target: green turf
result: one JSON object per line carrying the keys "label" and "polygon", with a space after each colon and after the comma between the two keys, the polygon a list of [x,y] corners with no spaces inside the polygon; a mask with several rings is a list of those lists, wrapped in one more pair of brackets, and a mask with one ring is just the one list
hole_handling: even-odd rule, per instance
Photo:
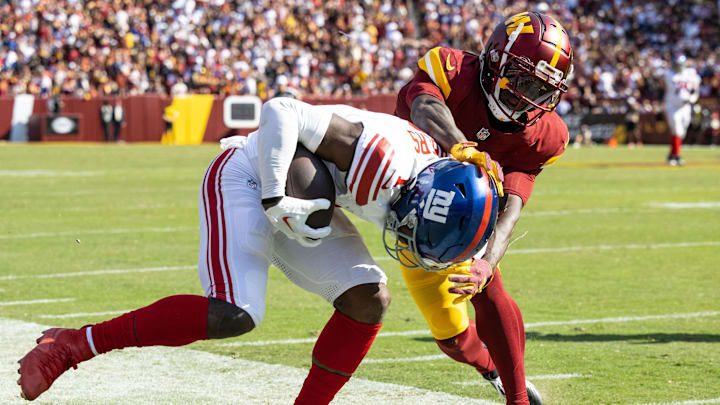
{"label": "green turf", "polygon": [[[107,316],[49,319],[39,315],[128,310],[174,293],[201,293],[194,266],[199,242],[197,204],[199,184],[209,162],[219,150],[217,146],[173,147],[154,145],[1,145],[0,153],[0,302],[55,298],[76,298],[70,302],[0,307],[0,316],[59,326],[77,326],[102,320]],[[539,177],[532,197],[516,228],[515,236],[527,235],[515,242],[502,262],[504,283],[521,307],[527,323],[720,311],[720,150],[684,148],[685,168],[665,166],[666,147],[636,149],[574,148]],[[529,375],[581,374],[580,378],[535,380],[549,404],[625,404],[694,401],[720,398],[720,314],[695,317],[528,327],[525,369]],[[327,303],[289,283],[279,271],[271,270],[265,321],[252,333],[231,342],[316,337],[333,310]],[[356,375],[373,380],[403,384],[477,398],[498,400],[488,384],[461,385],[456,382],[479,381],[474,370],[445,359],[439,360],[361,365]],[[219,342],[201,342],[192,347],[246,359],[308,368],[312,343],[265,346],[224,346]],[[382,331],[422,330],[427,328],[404,287],[396,264],[381,260],[389,276],[393,300]],[[429,336],[378,337],[368,358],[398,358],[440,354]],[[15,276],[188,265],[184,270],[79,277],[7,279]],[[374,256],[386,256],[379,239],[379,232],[368,224],[358,223]],[[671,202],[715,202],[708,208],[667,209],[657,204]],[[572,246],[586,250],[561,250]]]}

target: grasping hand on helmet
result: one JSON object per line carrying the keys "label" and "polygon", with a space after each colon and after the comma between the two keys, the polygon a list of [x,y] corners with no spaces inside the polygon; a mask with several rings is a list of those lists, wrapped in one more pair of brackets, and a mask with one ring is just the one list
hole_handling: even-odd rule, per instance
{"label": "grasping hand on helmet", "polygon": [[492,180],[498,190],[498,194],[500,197],[504,196],[502,183],[504,180],[504,176],[502,168],[499,163],[491,158],[490,155],[485,152],[481,152],[474,147],[478,144],[475,142],[462,142],[454,145],[451,150],[451,155],[459,161],[471,163],[479,167],[484,168]]}

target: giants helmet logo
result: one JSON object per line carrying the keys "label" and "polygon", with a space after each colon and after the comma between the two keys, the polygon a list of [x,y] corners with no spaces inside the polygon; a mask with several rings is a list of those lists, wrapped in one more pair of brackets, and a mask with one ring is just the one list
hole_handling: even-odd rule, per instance
{"label": "giants helmet logo", "polygon": [[455,191],[445,191],[432,188],[426,200],[421,202],[422,214],[423,218],[440,223],[446,223],[450,205],[451,205],[455,195]]}

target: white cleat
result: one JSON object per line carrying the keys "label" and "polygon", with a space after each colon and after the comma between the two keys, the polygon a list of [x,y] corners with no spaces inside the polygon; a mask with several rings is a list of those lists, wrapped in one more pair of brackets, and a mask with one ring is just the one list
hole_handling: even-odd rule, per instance
{"label": "white cleat", "polygon": [[[504,401],[506,398],[505,391],[502,382],[499,377],[496,370],[489,373],[482,375],[497,391]],[[526,389],[530,405],[542,405],[543,403],[541,394],[538,390],[531,382],[526,379]]]}

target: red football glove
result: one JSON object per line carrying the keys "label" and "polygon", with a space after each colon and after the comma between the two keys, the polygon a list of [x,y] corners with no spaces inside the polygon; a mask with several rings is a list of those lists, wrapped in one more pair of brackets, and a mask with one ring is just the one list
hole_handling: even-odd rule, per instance
{"label": "red football glove", "polygon": [[469,266],[463,266],[459,274],[453,274],[449,276],[448,281],[455,283],[454,287],[448,289],[449,293],[464,295],[472,297],[483,289],[493,278],[494,272],[490,265],[486,260],[480,259],[474,259]]}
{"label": "red football glove", "polygon": [[479,167],[484,168],[495,185],[500,197],[504,196],[503,186],[504,176],[502,168],[497,161],[493,160],[487,152],[481,152],[474,147],[478,144],[474,142],[463,142],[454,145],[451,149],[451,155],[459,161],[471,163]]}

